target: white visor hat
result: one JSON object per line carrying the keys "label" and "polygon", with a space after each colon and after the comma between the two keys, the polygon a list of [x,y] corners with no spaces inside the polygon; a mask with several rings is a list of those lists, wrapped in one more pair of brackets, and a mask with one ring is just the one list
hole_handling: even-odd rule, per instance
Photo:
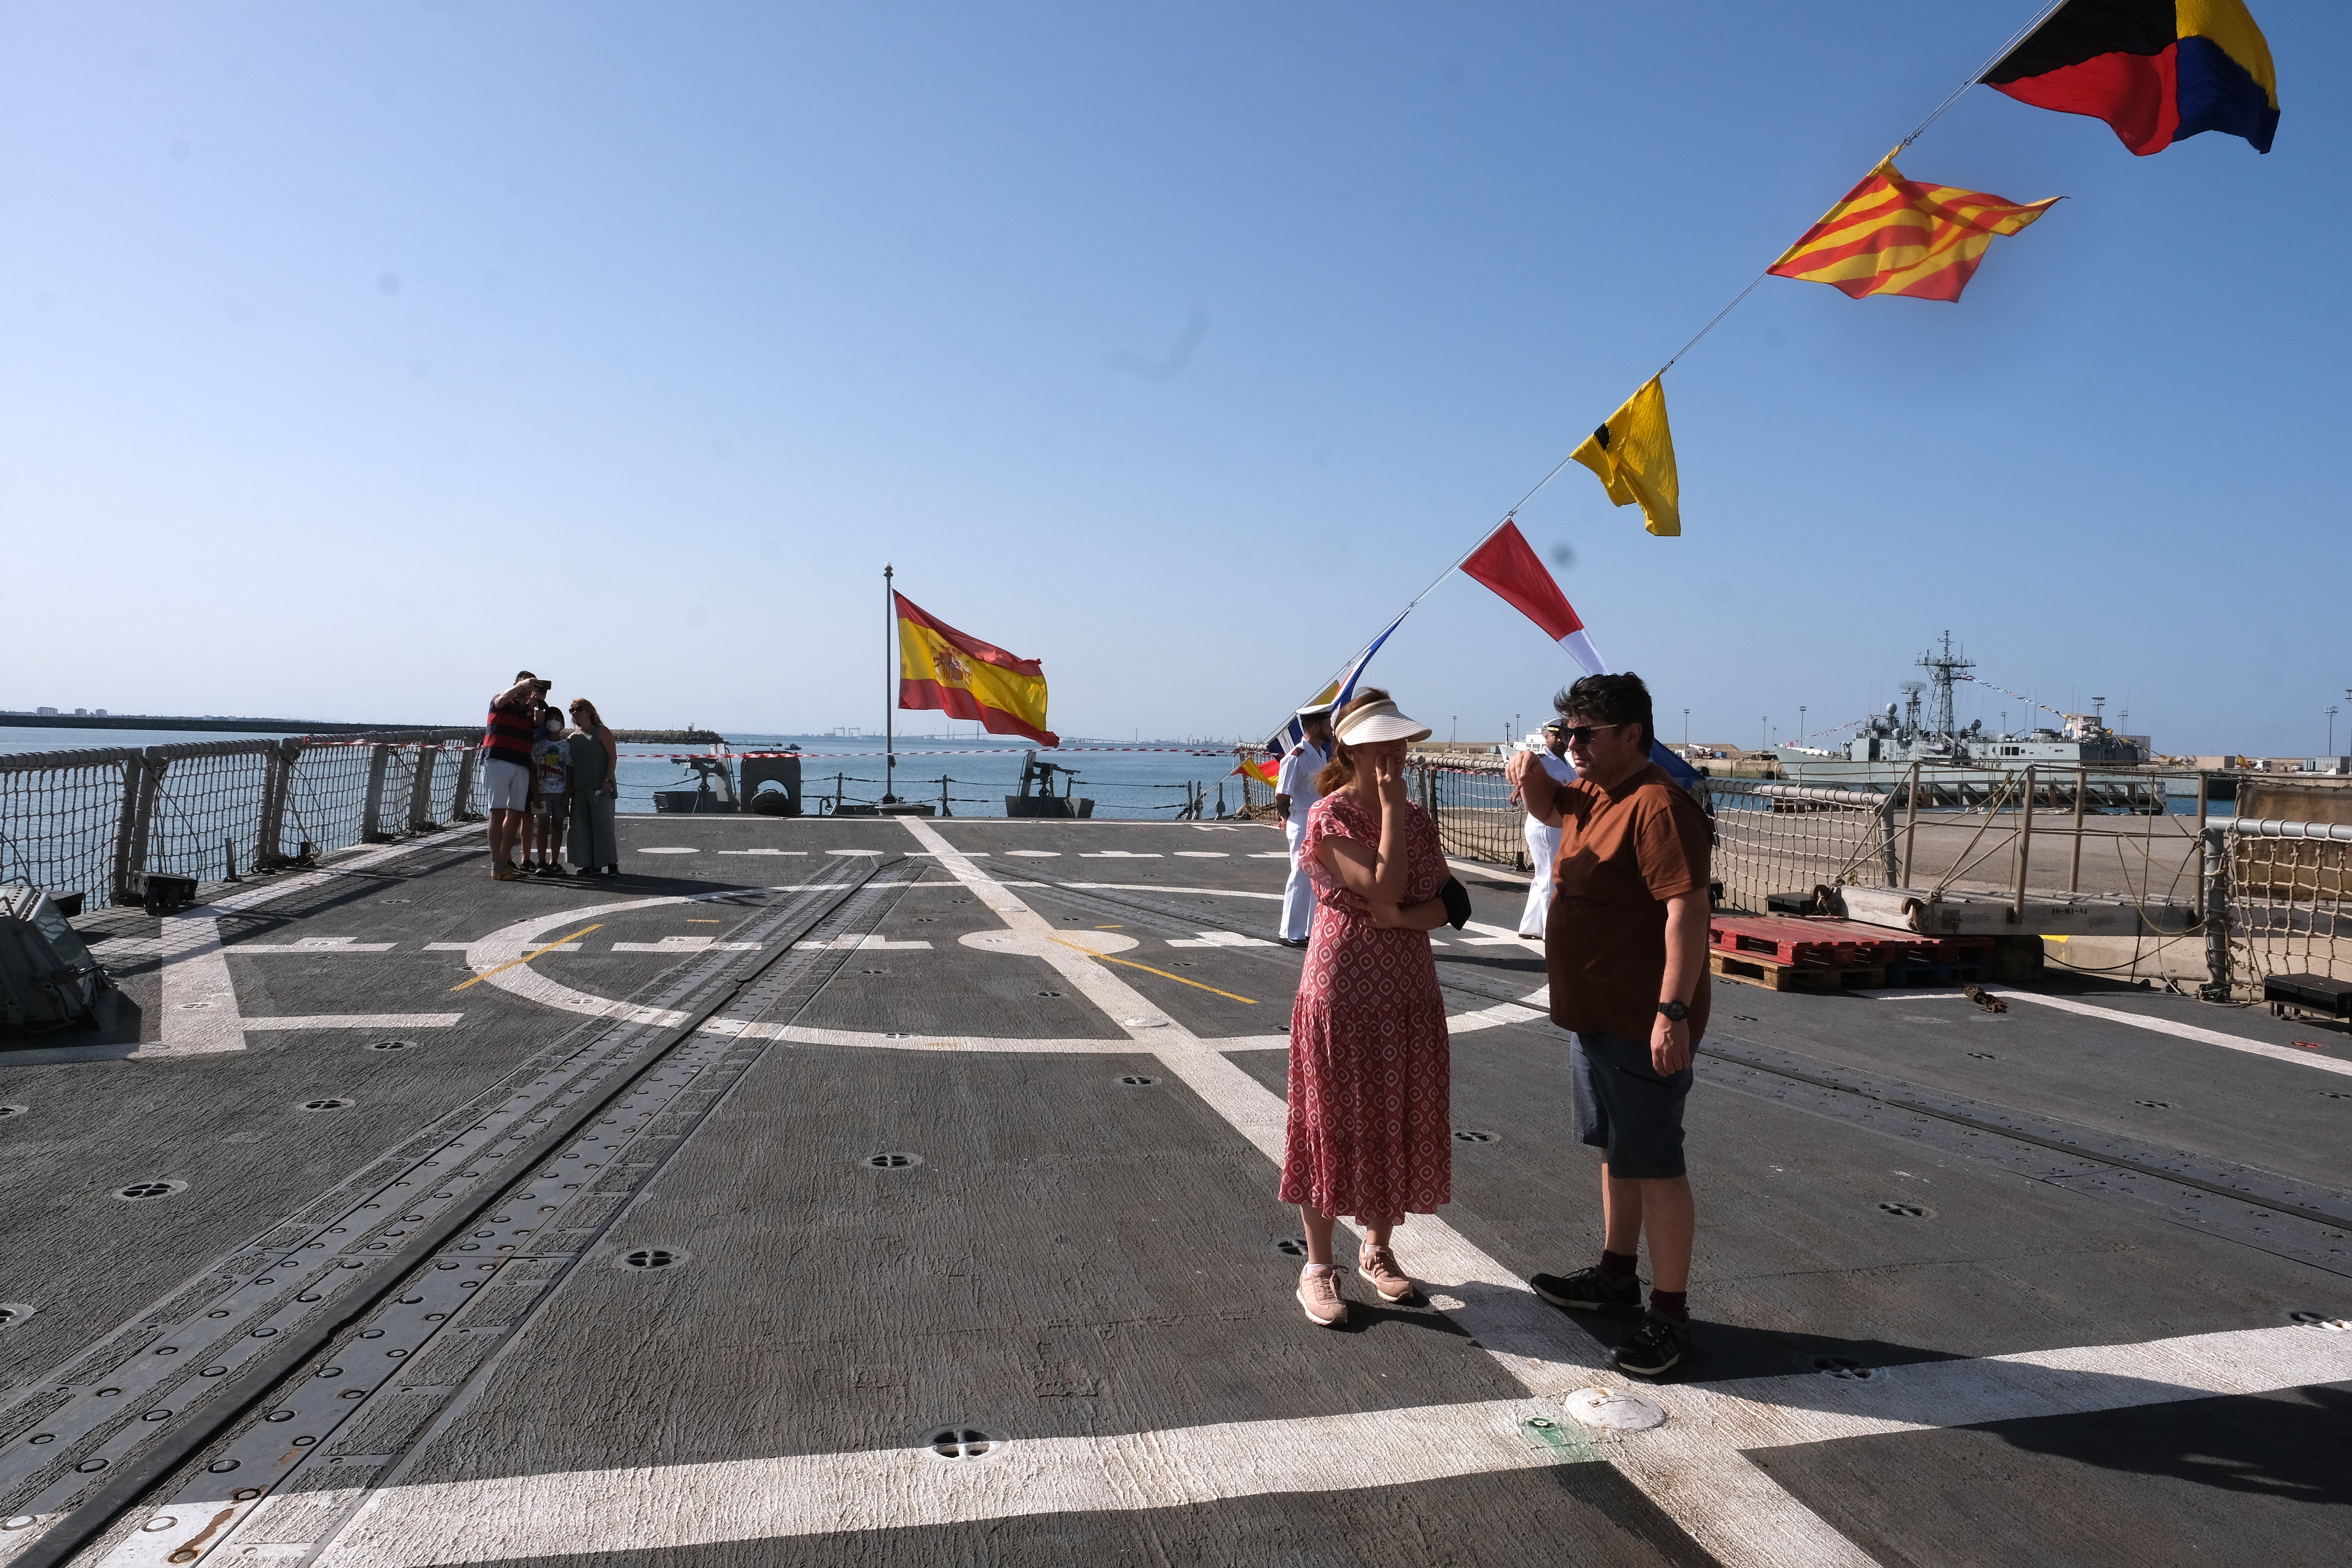
{"label": "white visor hat", "polygon": [[1352,745],[1397,741],[1417,742],[1428,739],[1433,731],[1400,712],[1392,701],[1383,700],[1360,708],[1347,716],[1336,731],[1336,738],[1342,743]]}

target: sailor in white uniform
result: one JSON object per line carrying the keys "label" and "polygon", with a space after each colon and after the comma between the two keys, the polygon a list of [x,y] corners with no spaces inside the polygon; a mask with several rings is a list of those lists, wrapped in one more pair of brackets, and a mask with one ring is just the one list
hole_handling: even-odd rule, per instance
{"label": "sailor in white uniform", "polygon": [[1290,868],[1281,908],[1280,940],[1288,946],[1307,946],[1316,901],[1312,881],[1297,862],[1297,851],[1308,813],[1319,797],[1314,778],[1329,760],[1331,742],[1330,717],[1333,705],[1325,702],[1298,710],[1306,738],[1284,757],[1276,779],[1275,804],[1283,819],[1290,855]]}
{"label": "sailor in white uniform", "polygon": [[[1524,821],[1524,835],[1533,872],[1528,895],[1518,926],[1518,933],[1522,938],[1542,939],[1554,890],[1554,874],[1562,839],[1562,828],[1547,826],[1530,814]],[[1536,754],[1537,763],[1556,783],[1569,783],[1575,777],[1574,768],[1566,759],[1565,721],[1556,718],[1542,728],[1547,751]]]}

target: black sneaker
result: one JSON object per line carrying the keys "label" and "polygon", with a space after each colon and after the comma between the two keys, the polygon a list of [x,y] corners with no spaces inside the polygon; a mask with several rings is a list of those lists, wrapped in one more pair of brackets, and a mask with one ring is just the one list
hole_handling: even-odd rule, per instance
{"label": "black sneaker", "polygon": [[1598,1267],[1589,1267],[1568,1278],[1541,1273],[1530,1278],[1529,1284],[1541,1298],[1551,1304],[1567,1309],[1630,1316],[1642,1310],[1642,1288],[1637,1276],[1614,1280],[1603,1275]]}
{"label": "black sneaker", "polygon": [[1647,1377],[1658,1377],[1693,1354],[1693,1336],[1688,1325],[1650,1310],[1632,1337],[1610,1355],[1611,1364],[1622,1373]]}

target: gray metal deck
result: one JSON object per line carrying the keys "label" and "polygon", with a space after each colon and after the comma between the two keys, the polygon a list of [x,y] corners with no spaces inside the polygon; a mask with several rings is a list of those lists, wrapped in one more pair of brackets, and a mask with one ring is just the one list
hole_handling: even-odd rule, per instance
{"label": "gray metal deck", "polygon": [[122,988],[110,1030],[0,1054],[1,1326],[0,1560],[124,1563],[2340,1563],[2352,1553],[2351,1044],[2342,1034],[2140,990],[2053,989],[1990,1015],[1956,994],[1811,995],[1722,985],[1689,1119],[1701,1220],[1693,1300],[1703,1356],[1647,1399],[1665,1424],[1612,1435],[1570,1418],[1567,1395],[1630,1384],[1601,1359],[1621,1327],[1552,1312],[1516,1283],[1596,1251],[1595,1153],[1568,1142],[1563,1039],[1540,1015],[1541,953],[1511,934],[1523,884],[1466,868],[1477,923],[1438,935],[1455,1043],[1455,1203],[1398,1237],[1428,1300],[1317,1331],[1292,1302],[1294,1216],[1271,1200],[1296,952],[1270,943],[1282,840],[1224,824],[625,819],[621,883],[493,883],[477,829],[337,857],[327,870],[226,886],[187,917],[92,916]]}

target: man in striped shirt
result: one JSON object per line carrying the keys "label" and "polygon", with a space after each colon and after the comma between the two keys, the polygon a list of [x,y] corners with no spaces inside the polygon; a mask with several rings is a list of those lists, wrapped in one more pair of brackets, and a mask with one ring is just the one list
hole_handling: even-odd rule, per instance
{"label": "man in striped shirt", "polygon": [[513,858],[524,828],[532,777],[531,718],[532,703],[542,698],[551,684],[523,669],[509,689],[491,699],[486,727],[482,770],[494,878],[504,881],[520,876]]}

